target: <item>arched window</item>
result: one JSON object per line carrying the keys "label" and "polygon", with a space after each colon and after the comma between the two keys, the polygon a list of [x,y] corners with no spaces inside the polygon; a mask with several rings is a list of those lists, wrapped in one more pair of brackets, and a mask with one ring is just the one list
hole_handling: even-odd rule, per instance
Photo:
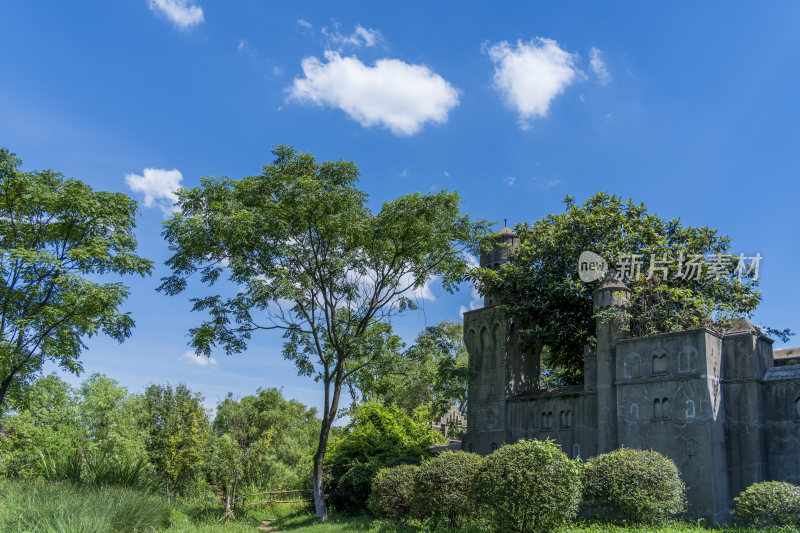
{"label": "arched window", "polygon": [[639,420],[639,408],[638,404],[633,404],[631,405],[630,410],[630,416],[631,420]]}
{"label": "arched window", "polygon": [[491,452],[495,452],[493,451],[497,450],[498,446],[496,443],[491,443],[490,450]]}
{"label": "arched window", "polygon": [[498,350],[501,348],[502,342],[501,332],[499,324],[495,323],[492,334],[495,349]]}
{"label": "arched window", "polygon": [[576,442],[573,446],[573,459],[577,459],[580,458],[580,445]]}
{"label": "arched window", "polygon": [[653,354],[652,359],[652,375],[662,375],[667,373],[667,354],[663,352]]}
{"label": "arched window", "polygon": [[654,419],[659,419],[663,418],[663,412],[662,408],[661,401],[660,399],[655,399],[654,401],[653,416]]}
{"label": "arched window", "polygon": [[691,398],[686,400],[685,416],[687,419],[691,419],[695,418],[696,414],[696,407],[695,403]]}
{"label": "arched window", "polygon": [[553,413],[549,411],[547,416],[548,418],[548,427],[552,429],[554,420]]}
{"label": "arched window", "polygon": [[690,346],[686,346],[678,353],[678,371],[682,373],[686,373],[695,369],[697,364],[697,353],[695,348]]}
{"label": "arched window", "polygon": [[571,410],[560,411],[560,429],[568,429],[572,427],[572,414]]}
{"label": "arched window", "polygon": [[641,377],[641,359],[639,355],[634,353],[627,355],[624,361],[624,374],[626,378],[634,378]]}
{"label": "arched window", "polygon": [[662,412],[662,417],[665,418],[670,418],[670,406],[669,401],[666,397],[661,400]]}
{"label": "arched window", "polygon": [[487,327],[483,326],[481,330],[480,348],[481,352],[483,352],[488,349],[490,345],[489,336],[489,331]]}

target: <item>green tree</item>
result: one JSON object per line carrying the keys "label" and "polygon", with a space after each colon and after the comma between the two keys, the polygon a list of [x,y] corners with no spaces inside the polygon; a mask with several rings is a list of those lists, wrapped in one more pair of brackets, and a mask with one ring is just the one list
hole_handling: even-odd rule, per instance
{"label": "green tree", "polygon": [[265,488],[276,488],[280,486],[299,488],[307,482],[311,469],[311,458],[319,432],[320,422],[316,415],[316,408],[309,408],[295,400],[285,400],[279,389],[257,389],[256,394],[246,396],[238,400],[230,395],[217,406],[217,412],[212,426],[219,435],[229,434],[234,441],[240,444],[243,451],[241,458],[242,482]]}
{"label": "green tree", "polygon": [[[337,415],[342,386],[357,368],[370,364],[365,346],[368,328],[414,306],[413,292],[436,277],[449,292],[468,277],[468,264],[463,251],[475,248],[475,241],[486,226],[460,214],[460,197],[454,193],[411,194],[383,204],[376,214],[368,208],[366,194],[356,188],[358,172],[354,163],[342,161],[318,163],[312,155],[282,145],[273,151],[276,159],[261,174],[237,180],[226,178],[203,178],[199,188],[179,191],[178,212],[165,222],[164,235],[174,253],[167,262],[173,272],[159,288],[169,294],[182,293],[191,275],[198,271],[203,282],[212,286],[226,271],[237,290],[234,296],[213,295],[194,299],[194,308],[211,316],[189,332],[196,352],[208,355],[219,343],[227,353],[243,352],[255,331],[275,329],[285,333],[284,356],[296,363],[300,373],[321,380],[324,392],[321,426],[314,461],[314,498],[318,520],[327,520],[323,489],[323,461],[331,427]],[[357,354],[358,365],[351,364]]]}
{"label": "green tree", "polygon": [[145,444],[145,433],[137,422],[141,404],[141,398],[130,395],[127,389],[115,380],[95,372],[81,384],[79,391],[80,399],[78,408],[80,424],[87,430],[90,451],[99,453],[109,460],[118,462],[123,460],[132,461],[146,457]]}
{"label": "green tree", "polygon": [[176,386],[151,384],[145,391],[141,399],[141,409],[139,421],[146,434],[145,438],[146,448],[150,463],[161,477],[164,487],[168,493],[184,493],[196,482],[200,473],[210,428],[207,410],[202,406],[203,398],[199,393],[193,393],[184,383]]}
{"label": "green tree", "polygon": [[45,360],[76,374],[82,370],[79,358],[84,338],[102,332],[121,342],[130,335],[134,323],[129,314],[119,311],[128,293],[127,287],[118,281],[100,284],[101,275],[151,274],[153,262],[135,255],[137,244],[133,231],[138,204],[124,194],[93,190],[82,182],[51,171],[22,172],[19,168],[21,161],[5,148],[0,150],[0,409],[10,389],[17,388],[40,371]]}
{"label": "green tree", "polygon": [[13,397],[14,401],[10,405],[10,412],[4,421],[3,435],[0,439],[0,471],[11,475],[22,476],[32,473],[41,453],[49,457],[60,457],[73,456],[86,444],[88,437],[86,429],[79,421],[78,411],[79,405],[78,396],[73,388],[53,373],[25,384],[24,394]]}
{"label": "green tree", "polygon": [[[583,251],[593,251],[612,264],[624,255],[641,254],[644,262],[642,277],[624,280],[632,290],[631,306],[625,312],[631,335],[640,336],[700,327],[722,328],[731,318],[751,315],[761,298],[753,272],[745,272],[740,280],[734,273],[738,261],[733,260],[719,277],[710,277],[705,269],[697,280],[690,276],[675,278],[678,259],[731,253],[731,239],[708,227],[691,227],[682,225],[679,219],[666,220],[648,211],[645,205],[601,192],[579,206],[568,196],[564,213],[548,215],[532,224],[520,224],[516,228],[520,238],[519,246],[510,255],[510,260],[498,270],[476,269],[473,274],[475,282],[482,293],[500,296],[504,302],[503,307],[518,325],[522,346],[530,352],[541,355],[550,380],[569,384],[581,382],[583,367],[583,347],[595,343],[595,316],[592,305],[592,292],[602,281],[582,282],[578,275],[578,258]],[[651,255],[656,259],[671,258],[675,263],[666,277],[658,270],[649,278],[648,266]],[[485,250],[493,244],[489,237],[482,243]],[[776,332],[781,336],[789,332]]]}
{"label": "green tree", "polygon": [[392,351],[384,352],[385,356],[375,358],[374,364],[363,367],[352,375],[348,383],[354,404],[360,404],[375,401],[400,408],[408,414],[419,414],[422,409],[432,418],[442,415],[450,405],[457,404],[462,412],[466,412],[466,396],[469,379],[468,354],[463,339],[463,325],[459,322],[444,321],[434,326],[426,327],[417,337],[413,345],[401,356]]}

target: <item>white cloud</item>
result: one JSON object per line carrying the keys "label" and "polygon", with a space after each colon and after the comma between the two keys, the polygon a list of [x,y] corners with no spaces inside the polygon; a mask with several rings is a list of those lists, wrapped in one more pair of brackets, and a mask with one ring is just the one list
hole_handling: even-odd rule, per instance
{"label": "white cloud", "polygon": [[[469,308],[463,305],[459,307],[459,313],[462,317],[465,312],[471,310],[475,310],[481,308],[483,305],[483,298],[475,287],[471,286],[471,299],[469,303]],[[469,269],[479,268],[479,263],[477,258],[471,254],[464,252],[465,258],[467,261]]]}
{"label": "white cloud", "polygon": [[611,76],[602,57],[602,52],[593,46],[590,51],[590,66],[592,71],[600,84],[605,85],[611,81]]}
{"label": "white cloud", "polygon": [[190,364],[202,367],[218,368],[218,361],[213,357],[209,357],[198,355],[193,351],[189,350],[181,354],[177,359],[181,361]]}
{"label": "white cloud", "polygon": [[309,22],[303,19],[298,19],[297,21],[297,25],[301,27],[309,30],[313,28],[312,24]]}
{"label": "white cloud", "polygon": [[378,125],[386,128],[396,135],[412,135],[418,133],[426,122],[441,123],[447,122],[449,111],[459,103],[457,90],[445,80],[426,66],[409,64],[397,59],[380,59],[372,66],[367,66],[354,56],[342,57],[337,51],[325,51],[325,62],[313,56],[302,60],[303,77],[294,79],[293,84],[288,88],[289,98],[304,103],[339,108],[363,126],[370,127]]}
{"label": "white cloud", "polygon": [[528,119],[546,116],[552,100],[576,79],[580,72],[575,66],[576,55],[568,53],[559,47],[557,42],[550,39],[538,38],[527,43],[518,40],[516,47],[511,47],[508,42],[504,41],[488,48],[488,53],[494,64],[494,86],[505,98],[507,104],[519,113],[521,129],[529,129]]}
{"label": "white cloud", "polygon": [[322,33],[330,45],[341,50],[344,46],[358,47],[362,46],[369,47],[375,46],[379,42],[384,39],[380,31],[370,28],[365,28],[359,24],[356,27],[353,33],[348,35],[343,35],[337,31],[329,32],[326,28],[322,28]]}
{"label": "white cloud", "polygon": [[176,169],[171,170],[154,168],[144,168],[142,175],[129,173],[125,175],[125,181],[132,191],[143,194],[145,207],[158,206],[166,215],[172,211],[177,197],[175,193],[181,187],[182,175],[180,171]]}
{"label": "white cloud", "polygon": [[193,0],[148,0],[148,4],[150,9],[155,12],[159,12],[165,16],[179,29],[187,29],[198,24],[204,20],[203,9],[194,4]]}
{"label": "white cloud", "polygon": [[516,177],[512,176],[509,176],[505,178],[504,177],[503,182],[506,184],[510,186],[514,185],[515,181],[516,181]]}
{"label": "white cloud", "polygon": [[448,171],[444,171],[443,174],[446,177],[450,177],[450,173]]}
{"label": "white cloud", "polygon": [[559,184],[560,183],[560,179],[556,179],[554,180],[550,180],[546,182],[543,186],[543,188],[548,189],[553,187]]}

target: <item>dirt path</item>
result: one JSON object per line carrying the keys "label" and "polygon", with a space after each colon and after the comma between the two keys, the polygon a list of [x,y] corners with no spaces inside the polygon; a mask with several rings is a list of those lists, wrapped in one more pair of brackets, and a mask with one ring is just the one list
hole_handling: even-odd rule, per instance
{"label": "dirt path", "polygon": [[263,531],[274,531],[271,525],[272,521],[268,520],[263,520],[257,529]]}

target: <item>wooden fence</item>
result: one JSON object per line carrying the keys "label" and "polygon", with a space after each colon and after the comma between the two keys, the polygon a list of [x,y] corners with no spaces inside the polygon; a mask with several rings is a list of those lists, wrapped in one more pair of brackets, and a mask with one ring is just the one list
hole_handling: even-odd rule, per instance
{"label": "wooden fence", "polygon": [[[290,500],[278,499],[270,499],[251,502],[247,502],[247,500],[256,496],[272,496],[302,493],[310,493],[311,491],[307,489],[299,489],[295,490],[268,491],[249,494],[234,499],[234,507],[238,504],[242,504],[242,507],[265,504],[278,504],[301,503],[314,501],[312,498],[294,499]],[[287,496],[290,498],[293,496]]]}

